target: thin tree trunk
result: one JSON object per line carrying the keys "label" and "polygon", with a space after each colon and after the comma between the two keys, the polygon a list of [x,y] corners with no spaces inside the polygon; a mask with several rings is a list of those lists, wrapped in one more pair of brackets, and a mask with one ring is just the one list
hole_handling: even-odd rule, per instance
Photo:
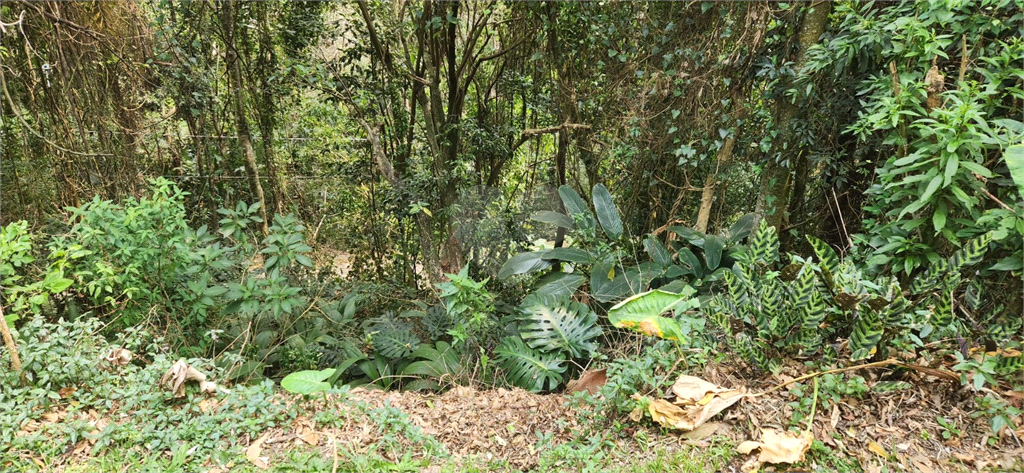
{"label": "thin tree trunk", "polygon": [[718,175],[718,171],[727,164],[731,157],[736,138],[735,133],[727,139],[717,154],[715,168],[709,172],[703,188],[702,197],[696,224],[694,228],[697,232],[707,233],[710,214],[713,202],[714,193]]}
{"label": "thin tree trunk", "polygon": [[[768,224],[781,231],[787,219],[784,211],[788,209],[792,183],[791,169],[770,158],[762,171],[760,187],[756,207],[756,211],[765,218]],[[811,10],[804,17],[798,33],[799,50],[793,68],[798,71],[802,69],[806,62],[806,51],[817,43],[825,29],[830,11],[831,2],[819,1],[811,4]],[[806,153],[801,152],[800,145],[793,132],[794,121],[803,116],[801,108],[783,97],[776,102],[775,120],[776,128],[780,133],[779,143],[790,143],[789,148],[785,151],[795,163],[806,159]],[[782,88],[789,88],[786,83]]]}
{"label": "thin tree trunk", "polygon": [[2,305],[0,305],[0,332],[11,357],[11,366],[13,370],[19,372],[19,377],[20,381],[23,386],[27,384],[25,375],[23,371],[18,351],[17,345],[12,335],[3,313]]}
{"label": "thin tree trunk", "polygon": [[226,47],[227,51],[227,66],[230,82],[233,89],[236,124],[239,144],[242,149],[247,177],[251,190],[260,203],[259,213],[262,220],[261,229],[264,236],[269,235],[265,196],[260,180],[255,154],[251,141],[248,122],[246,116],[242,88],[241,73],[235,41],[235,32],[234,9],[238,4],[234,2],[222,3],[222,23],[227,33]]}

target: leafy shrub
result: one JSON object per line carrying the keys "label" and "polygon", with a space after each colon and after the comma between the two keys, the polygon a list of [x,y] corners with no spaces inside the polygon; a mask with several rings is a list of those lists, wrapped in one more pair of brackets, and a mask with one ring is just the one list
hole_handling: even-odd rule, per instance
{"label": "leafy shrub", "polygon": [[[572,267],[572,271],[563,271],[560,267],[538,279],[533,286],[533,291],[542,294],[557,294],[570,295],[589,281],[589,295],[600,302],[607,303],[643,290],[655,276],[653,266],[638,266],[630,264],[629,253],[623,250],[623,229],[619,214],[607,189],[599,184],[593,187],[594,212],[573,188],[566,185],[559,188],[559,194],[568,214],[546,211],[536,213],[532,218],[539,222],[551,224],[570,231],[578,246],[525,252],[512,257],[504,264],[499,272],[499,278],[506,278],[520,274],[532,273],[565,263]],[[597,232],[599,222],[604,238]]]}
{"label": "leafy shrub", "polygon": [[51,262],[42,275],[30,277],[36,281],[26,284],[21,284],[30,265],[36,259],[31,255],[32,245],[27,229],[27,221],[14,222],[0,229],[0,286],[3,290],[0,294],[0,302],[10,304],[5,314],[8,324],[12,325],[25,312],[38,314],[51,295],[60,294],[75,281],[65,277],[65,270],[71,260],[79,258],[89,253],[76,244],[66,251],[60,250],[52,252],[50,256]]}
{"label": "leafy shrub", "polygon": [[820,353],[833,360],[837,354],[833,342],[840,337],[848,338],[851,360],[884,355],[886,347],[882,340],[913,333],[922,338],[965,330],[970,327],[953,313],[951,303],[954,294],[964,287],[962,273],[980,262],[990,240],[987,235],[967,242],[961,250],[935,264],[904,293],[895,278],[867,278],[853,262],[840,260],[832,248],[820,240],[808,236],[818,261],[790,255],[788,264],[779,268],[778,242],[775,230],[763,222],[734,270],[723,277],[727,291],[710,299],[706,311],[710,320],[728,335],[729,344],[751,362],[762,368],[770,367],[773,352],[799,352],[805,356]]}
{"label": "leafy shrub", "polygon": [[[167,354],[162,342],[143,330],[126,329],[112,345],[99,335],[102,322],[99,318],[83,318],[78,321],[50,323],[39,317],[34,317],[19,327],[17,336],[29,386],[16,388],[18,374],[7,370],[0,371],[0,384],[3,394],[0,398],[0,468],[13,471],[37,471],[30,458],[57,458],[86,438],[94,439],[91,455],[98,456],[111,449],[141,446],[149,452],[176,451],[183,443],[191,447],[187,462],[197,468],[212,457],[225,454],[238,455],[242,437],[254,436],[269,427],[283,424],[291,415],[284,404],[270,401],[274,395],[273,384],[264,383],[253,386],[236,386],[210,409],[201,409],[192,397],[194,387],[188,387],[185,401],[174,399],[173,393],[159,386],[159,380],[177,358]],[[116,346],[134,351],[136,361],[123,366],[108,366],[102,361]],[[189,359],[189,364],[204,372],[220,384],[228,373],[207,359]],[[97,433],[95,421],[88,416],[90,411],[103,412],[116,417]],[[46,422],[41,416],[48,412],[62,412],[68,414],[58,422]],[[0,363],[6,367],[8,354],[1,352]],[[38,429],[22,429],[32,422]]]}

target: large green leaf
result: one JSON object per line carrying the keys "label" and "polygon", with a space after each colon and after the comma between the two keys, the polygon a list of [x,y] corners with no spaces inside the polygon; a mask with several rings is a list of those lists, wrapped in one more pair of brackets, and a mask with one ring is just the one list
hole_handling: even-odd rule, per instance
{"label": "large green leaf", "polygon": [[1009,169],[1010,175],[1016,185],[1020,197],[1024,200],[1024,145],[1018,144],[1007,148],[1004,154],[1004,158]]}
{"label": "large green leaf", "polygon": [[609,320],[615,327],[631,329],[647,335],[682,342],[683,338],[681,327],[675,319],[661,316],[663,313],[673,310],[677,305],[689,301],[694,292],[692,288],[687,287],[688,291],[681,294],[671,293],[659,290],[654,290],[632,296],[611,308],[608,313]]}
{"label": "large green leaf", "polygon": [[543,275],[535,285],[534,293],[543,296],[569,296],[582,286],[586,279],[583,275],[575,273],[554,272]]}
{"label": "large green leaf", "polygon": [[412,324],[399,318],[389,311],[384,314],[369,319],[363,323],[366,335],[370,338],[371,344],[376,352],[392,360],[406,357],[419,348],[421,341],[414,332]]}
{"label": "large green leaf", "polygon": [[542,257],[547,260],[556,260],[565,261],[573,263],[593,263],[595,258],[586,250],[579,248],[554,248],[543,252]]}
{"label": "large green leaf", "polygon": [[502,279],[507,278],[513,275],[521,274],[544,269],[551,266],[552,263],[543,256],[546,250],[534,251],[521,253],[514,256],[507,261],[499,270],[498,277]]}
{"label": "large green leaf", "polygon": [[582,228],[589,229],[595,228],[594,217],[585,200],[571,187],[567,185],[563,185],[558,190],[559,194],[568,213],[573,217],[574,221],[578,221]]}
{"label": "large green leaf", "polygon": [[714,235],[709,235],[705,237],[704,254],[708,272],[718,268],[720,264],[723,250],[727,242],[724,238]]}
{"label": "large green leaf", "polygon": [[595,340],[601,333],[601,328],[596,324],[598,315],[583,304],[571,300],[566,297],[561,298],[532,295],[526,298],[519,308],[520,317],[519,332],[530,347],[546,352],[557,351],[567,352],[574,358],[588,357],[598,348]]}
{"label": "large green leaf", "polygon": [[739,218],[728,230],[728,237],[729,241],[735,243],[749,236],[754,229],[757,222],[757,213],[747,213]]}
{"label": "large green leaf", "polygon": [[571,229],[575,226],[572,217],[561,213],[546,210],[537,212],[531,216],[531,219],[538,222],[552,224],[562,228]]}
{"label": "large green leaf", "polygon": [[[438,380],[458,374],[461,370],[461,360],[457,351],[444,341],[439,341],[434,345],[424,345],[409,356],[417,360],[401,371],[402,376],[420,376],[434,380]],[[430,388],[437,384],[423,383],[406,386],[411,390]]]}
{"label": "large green leaf", "polygon": [[671,254],[662,242],[652,235],[644,239],[643,244],[645,249],[654,262],[664,267],[666,267],[672,264]]}
{"label": "large green leaf", "polygon": [[[825,242],[817,238],[810,235],[805,235],[806,239],[811,246],[815,254],[818,258],[820,262],[819,266],[827,273],[830,280],[836,277],[839,273],[840,259],[832,247]],[[833,288],[829,287],[830,291]]]}
{"label": "large green leaf", "polygon": [[566,359],[556,353],[543,353],[526,345],[519,337],[511,336],[505,338],[495,350],[495,360],[505,373],[506,379],[514,385],[533,392],[539,392],[545,390],[553,390],[562,382],[562,376],[566,369]]}
{"label": "large green leaf", "polygon": [[754,235],[749,243],[752,258],[757,261],[770,265],[778,261],[779,242],[775,227],[767,225],[767,220],[761,219],[758,230]]}
{"label": "large green leaf", "polygon": [[609,302],[624,296],[629,293],[630,286],[623,273],[611,263],[598,263],[593,266],[591,272],[591,292],[594,298],[601,302]]}
{"label": "large green leaf", "polygon": [[312,370],[300,371],[292,373],[284,377],[281,382],[281,387],[291,393],[307,395],[327,390],[331,386],[326,380],[332,376],[336,371],[334,368],[316,371]]}
{"label": "large green leaf", "polygon": [[612,240],[616,240],[623,234],[623,226],[618,211],[613,202],[609,190],[602,184],[598,184],[593,187],[593,201],[598,220],[607,236]]}
{"label": "large green leaf", "polygon": [[681,264],[699,279],[704,277],[705,271],[699,260],[689,248],[683,248],[678,251],[677,256]]}

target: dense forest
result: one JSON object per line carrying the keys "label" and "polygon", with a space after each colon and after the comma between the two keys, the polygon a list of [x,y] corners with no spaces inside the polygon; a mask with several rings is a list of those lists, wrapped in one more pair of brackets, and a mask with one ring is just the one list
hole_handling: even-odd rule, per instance
{"label": "dense forest", "polygon": [[[1019,1],[789,2],[456,2],[182,1],[4,1],[0,9],[0,303],[5,344],[0,356],[0,406],[8,408],[0,454],[44,450],[41,434],[14,435],[31,420],[111,373],[90,366],[120,357],[113,345],[148,361],[127,363],[140,380],[180,358],[219,382],[258,389],[270,379],[305,395],[357,387],[429,392],[465,386],[557,393],[602,369],[605,422],[642,416],[671,429],[658,405],[676,375],[725,370],[752,386],[826,370],[837,401],[865,382],[886,392],[917,389],[939,371],[954,380],[950,393],[990,429],[981,446],[1020,445],[1024,244],[1024,16]],[[829,413],[815,379],[800,384],[783,429]],[[23,455],[0,460],[0,468],[47,468]],[[141,436],[153,449],[173,451],[173,439]],[[129,442],[114,429],[96,446]]]}

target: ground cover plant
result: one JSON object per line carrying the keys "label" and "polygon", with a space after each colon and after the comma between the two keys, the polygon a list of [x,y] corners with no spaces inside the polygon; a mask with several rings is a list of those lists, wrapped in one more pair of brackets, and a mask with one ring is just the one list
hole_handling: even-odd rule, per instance
{"label": "ground cover plant", "polygon": [[0,336],[0,471],[1018,471],[1024,467],[1024,289],[1024,76],[1019,7],[1009,0],[972,2],[283,2],[4,2],[0,9]]}

